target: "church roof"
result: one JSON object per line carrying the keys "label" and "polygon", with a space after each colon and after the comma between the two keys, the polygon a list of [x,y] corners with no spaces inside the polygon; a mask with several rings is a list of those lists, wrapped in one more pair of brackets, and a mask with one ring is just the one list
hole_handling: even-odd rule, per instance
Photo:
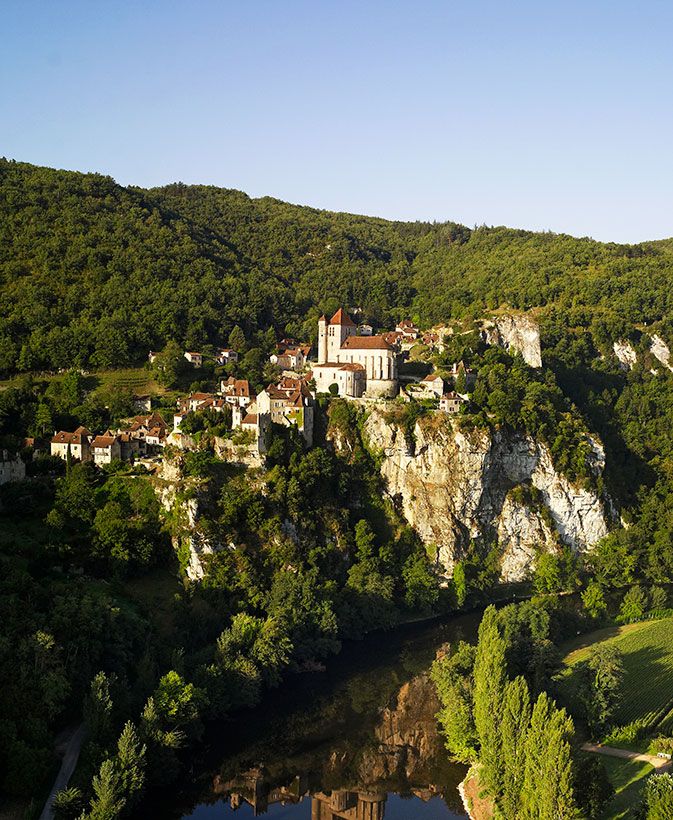
{"label": "church roof", "polygon": [[330,325],[335,324],[349,326],[355,326],[355,324],[345,311],[341,307],[334,315],[330,321]]}
{"label": "church roof", "polygon": [[342,345],[342,349],[366,349],[393,350],[393,347],[381,336],[349,336],[344,341]]}

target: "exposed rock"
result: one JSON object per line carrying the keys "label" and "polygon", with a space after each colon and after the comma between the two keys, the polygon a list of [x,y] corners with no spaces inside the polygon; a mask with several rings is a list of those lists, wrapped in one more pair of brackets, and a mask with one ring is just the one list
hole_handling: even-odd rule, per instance
{"label": "exposed rock", "polygon": [[498,522],[497,530],[498,542],[502,550],[501,565],[501,579],[505,582],[518,581],[528,576],[534,567],[537,549],[552,551],[558,542],[558,534],[551,529],[541,512],[515,500],[509,494],[505,499]]}
{"label": "exposed rock", "polygon": [[488,344],[500,346],[509,351],[520,353],[528,365],[535,367],[541,367],[542,363],[539,326],[528,314],[516,314],[495,317],[484,322],[482,328],[482,336]]}
{"label": "exposed rock", "polygon": [[[407,520],[416,530],[426,545],[436,548],[439,565],[449,573],[472,539],[493,541],[499,535],[505,551],[502,573],[509,581],[524,578],[532,568],[533,546],[551,550],[559,540],[578,552],[588,549],[608,532],[608,515],[603,502],[596,492],[576,486],[556,471],[547,447],[523,434],[481,430],[463,432],[445,415],[436,414],[417,423],[414,432],[415,442],[409,442],[398,427],[386,421],[381,410],[374,410],[366,421],[364,431],[370,447],[383,453],[381,472],[387,483],[387,491]],[[508,492],[520,485],[534,488],[538,506],[547,510],[543,518],[540,511],[507,500]],[[604,453],[598,442],[592,440],[591,469],[597,477],[604,468]]]}
{"label": "exposed rock", "polygon": [[613,350],[620,363],[621,368],[625,370],[629,370],[633,368],[637,361],[637,355],[635,350],[629,342],[625,340],[618,340],[613,343]]}
{"label": "exposed rock", "polygon": [[650,351],[655,358],[668,369],[673,372],[673,367],[670,363],[671,353],[669,348],[665,341],[661,337],[655,334],[651,338]]}

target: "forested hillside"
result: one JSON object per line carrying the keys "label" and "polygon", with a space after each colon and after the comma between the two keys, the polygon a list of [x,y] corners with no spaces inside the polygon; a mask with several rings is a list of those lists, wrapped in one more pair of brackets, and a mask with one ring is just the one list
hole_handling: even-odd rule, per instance
{"label": "forested hillside", "polygon": [[659,322],[668,316],[672,302],[673,243],[669,241],[620,246],[560,235],[483,227],[472,230],[456,224],[404,223],[316,210],[265,198],[254,200],[239,191],[178,184],[150,190],[122,187],[106,176],[58,171],[0,159],[0,373],[81,366],[106,367],[143,361],[149,349],[161,349],[170,338],[190,348],[223,342],[237,323],[250,338],[272,327],[279,334],[308,335],[314,332],[316,315],[340,304],[361,307],[365,317],[382,326],[410,311],[423,325],[478,315],[504,305],[520,309],[553,306],[563,311],[564,325],[590,325],[597,339],[632,334],[634,324]]}

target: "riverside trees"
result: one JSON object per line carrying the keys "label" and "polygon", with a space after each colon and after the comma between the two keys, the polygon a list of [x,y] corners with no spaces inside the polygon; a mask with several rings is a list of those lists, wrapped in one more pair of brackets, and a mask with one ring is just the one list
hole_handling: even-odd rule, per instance
{"label": "riverside trees", "polygon": [[[511,679],[508,669],[512,660],[507,656],[515,646],[516,637],[506,640],[503,615],[490,605],[483,615],[469,683],[460,680],[455,673],[460,663],[466,670],[472,653],[462,644],[456,653],[436,661],[432,673],[444,708],[438,717],[444,728],[449,749],[459,759],[477,763],[479,782],[493,799],[499,817],[562,820],[575,816],[578,807],[573,787],[573,724],[564,709],[559,709],[546,692],[541,692],[532,705],[529,684],[522,675]],[[454,709],[461,718],[451,717]],[[460,730],[466,731],[462,740]]]}

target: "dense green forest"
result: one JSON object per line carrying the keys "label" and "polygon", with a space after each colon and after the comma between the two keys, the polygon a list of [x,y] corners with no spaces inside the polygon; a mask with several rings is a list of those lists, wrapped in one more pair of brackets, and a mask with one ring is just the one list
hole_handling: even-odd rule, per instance
{"label": "dense green forest", "polygon": [[120,186],[107,176],[60,171],[0,160],[0,373],[78,366],[108,367],[143,361],[149,349],[161,349],[170,338],[192,349],[225,342],[234,326],[240,325],[249,338],[272,327],[280,335],[312,336],[317,315],[340,304],[362,308],[362,315],[382,327],[409,312],[424,325],[478,315],[504,305],[521,309],[554,306],[579,325],[587,318],[599,337],[632,334],[635,325],[659,323],[667,330],[671,305],[670,273],[673,262],[673,241],[624,246],[554,234],[482,227],[471,229],[452,223],[406,223],[316,210],[266,198],[255,200],[236,190],[178,184],[150,190]]}

